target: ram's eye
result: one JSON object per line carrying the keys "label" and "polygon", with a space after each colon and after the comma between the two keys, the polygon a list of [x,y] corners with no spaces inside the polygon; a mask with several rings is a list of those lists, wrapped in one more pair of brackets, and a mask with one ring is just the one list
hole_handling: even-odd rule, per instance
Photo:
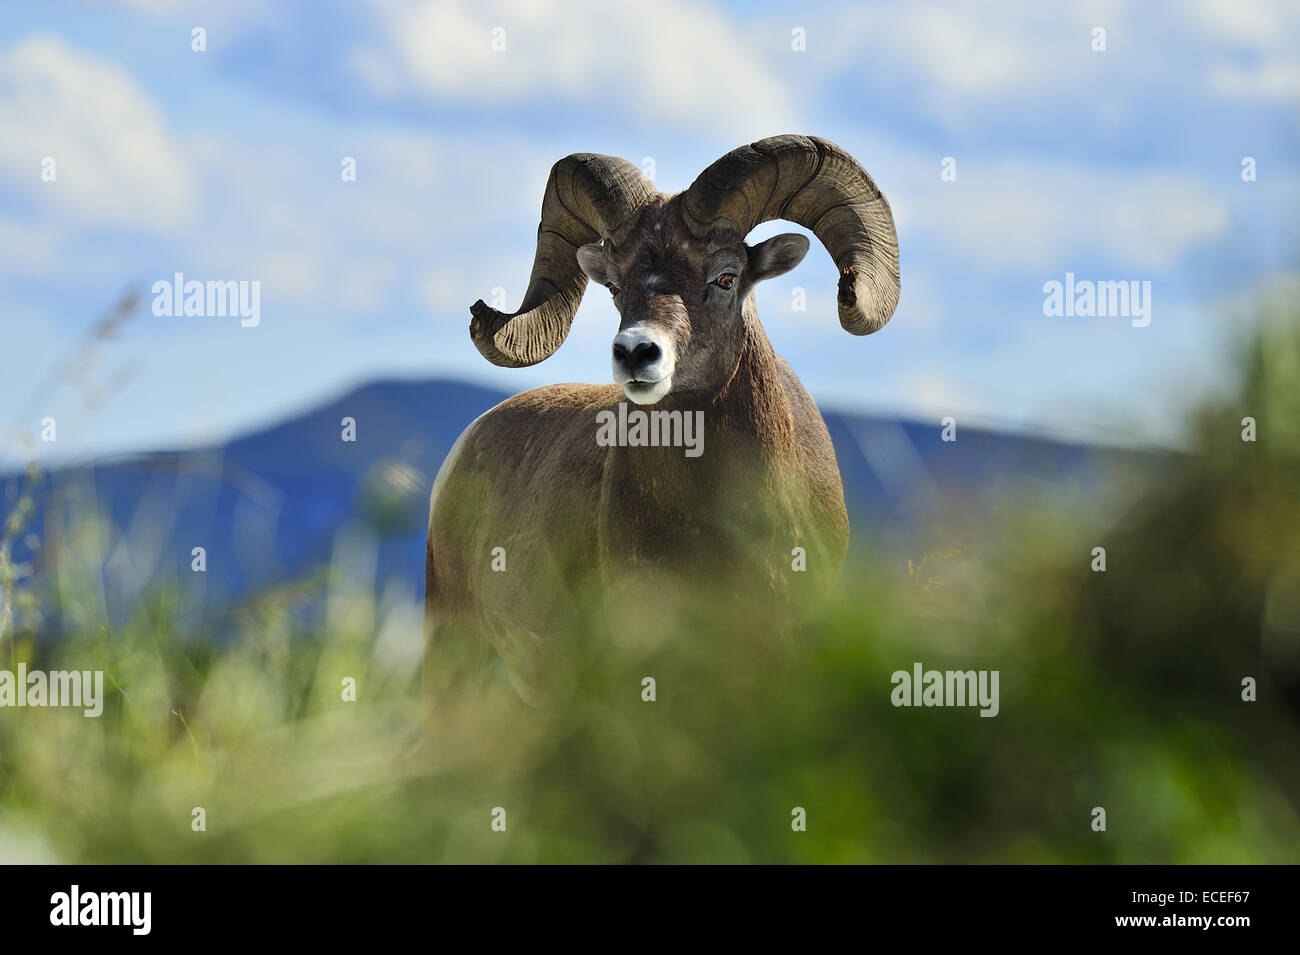
{"label": "ram's eye", "polygon": [[613,284],[607,283],[607,287],[609,290],[612,296],[617,296],[621,290]]}
{"label": "ram's eye", "polygon": [[728,272],[719,276],[713,283],[725,290],[730,290],[732,287],[736,278],[736,274]]}

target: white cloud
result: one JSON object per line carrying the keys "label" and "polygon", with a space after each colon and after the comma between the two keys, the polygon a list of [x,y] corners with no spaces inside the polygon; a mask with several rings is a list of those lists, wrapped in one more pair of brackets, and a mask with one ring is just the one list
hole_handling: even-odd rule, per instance
{"label": "white cloud", "polygon": [[889,193],[901,228],[929,231],[979,264],[1001,269],[1054,267],[1080,255],[1146,270],[1169,269],[1199,244],[1224,234],[1232,223],[1228,205],[1211,186],[1198,177],[1174,170],[1160,169],[1138,173],[1056,161],[1008,159],[981,165],[959,162],[957,182],[940,182],[936,159],[919,157],[898,165],[908,173]]}
{"label": "white cloud", "polygon": [[[594,121],[633,114],[648,121],[666,121],[687,127],[745,135],[789,123],[794,113],[789,95],[756,54],[753,31],[709,7],[684,0],[660,0],[656,3],[613,4],[590,0],[490,0],[472,5],[445,0],[385,0],[386,47],[362,46],[351,54],[349,66],[374,94],[387,97],[413,93],[436,100],[496,105],[549,99],[590,109]],[[504,51],[492,50],[495,29],[503,30]]]}
{"label": "white cloud", "polygon": [[1190,5],[1191,18],[1207,35],[1259,50],[1270,49],[1283,42],[1288,28],[1293,28],[1297,22],[1296,10],[1288,4],[1270,0],[1195,0]]}
{"label": "white cloud", "polygon": [[297,252],[264,254],[258,261],[256,277],[263,285],[264,294],[269,291],[282,300],[295,302],[310,301],[320,294],[322,286],[321,262],[317,257]]}
{"label": "white cloud", "polygon": [[922,366],[905,373],[899,383],[899,392],[908,395],[917,413],[925,418],[937,420],[971,407],[978,402],[978,393],[968,383],[929,367]]}
{"label": "white cloud", "polygon": [[[1209,64],[1207,73],[1212,91],[1228,97],[1273,100],[1300,100],[1300,67],[1296,52],[1300,45],[1300,9],[1294,5],[1263,0],[1197,0],[1191,6],[1192,22],[1216,48],[1215,60]],[[1229,50],[1236,54],[1232,59],[1224,55]]]}
{"label": "white cloud", "polygon": [[432,315],[444,315],[452,313],[457,309],[465,306],[465,297],[456,278],[448,269],[440,268],[427,272],[419,281],[419,289],[420,299]]}
{"label": "white cloud", "polygon": [[995,94],[1014,89],[1042,69],[1047,52],[1041,45],[1032,43],[1025,32],[1007,28],[1010,24],[990,14],[985,6],[964,8],[951,5],[905,4],[887,8],[872,27],[882,29],[885,34],[908,40],[906,47],[891,47],[896,50],[906,49],[910,63],[943,90],[980,95]]}
{"label": "white cloud", "polygon": [[[976,132],[986,120],[1000,121],[1021,112],[1032,119],[1058,113],[1074,122],[1090,120],[1103,129],[1114,128],[1166,98],[1255,99],[1288,100],[1300,98],[1300,72],[1295,51],[1300,45],[1300,6],[1268,0],[1191,0],[1167,6],[1100,0],[1031,4],[1018,0],[991,0],[978,4],[960,4],[942,0],[881,0],[877,3],[820,11],[813,7],[798,16],[808,24],[810,73],[820,73],[822,86],[835,81],[859,86],[874,95],[904,98],[920,117],[959,133]],[[1092,51],[1092,30],[1106,29],[1107,51]]]}
{"label": "white cloud", "polygon": [[[161,111],[121,68],[83,55],[53,37],[33,37],[0,53],[0,167],[24,195],[86,220],[135,228],[169,228],[185,221],[192,204],[190,177],[167,130]],[[43,158],[54,158],[57,179],[49,183],[41,180]]]}
{"label": "white cloud", "polygon": [[398,266],[390,260],[377,257],[364,257],[348,265],[341,278],[340,308],[353,314],[372,315],[380,313],[388,300],[391,286],[398,274]]}
{"label": "white cloud", "polygon": [[[288,4],[269,4],[262,0],[100,0],[100,2],[117,6],[137,15],[177,20],[183,15],[186,24],[184,43],[189,43],[188,31],[191,26],[203,26],[210,34],[219,36],[226,41],[268,22],[289,23],[292,15]],[[311,10],[313,16],[318,12]]]}
{"label": "white cloud", "polygon": [[[432,135],[389,127],[340,125],[302,130],[294,144],[271,147],[261,141],[207,134],[192,137],[185,148],[203,197],[198,216],[206,224],[177,249],[203,265],[209,277],[261,279],[264,307],[307,311],[314,321],[384,314],[391,307],[430,309],[437,316],[466,315],[469,304],[500,284],[517,300],[521,299],[531,263],[537,218],[549,169],[560,153],[518,137],[497,137],[495,149],[487,150],[473,136]],[[356,181],[345,182],[338,176],[343,155],[355,159]],[[302,155],[315,156],[317,175],[304,177]]]}
{"label": "white cloud", "polygon": [[118,5],[154,13],[169,12],[176,10],[181,6],[180,0],[114,0]]}
{"label": "white cloud", "polygon": [[1210,75],[1213,88],[1220,93],[1232,97],[1289,100],[1300,99],[1300,64],[1293,62],[1269,62],[1249,67],[1238,66],[1230,64],[1219,64],[1212,69]]}
{"label": "white cloud", "polygon": [[50,228],[38,227],[5,218],[0,218],[0,259],[5,265],[4,273],[16,273],[28,276],[49,276],[58,266],[57,250],[59,243],[59,237]]}
{"label": "white cloud", "polygon": [[[821,85],[836,81],[864,86],[874,95],[905,98],[921,115],[956,131],[977,128],[984,110],[1004,114],[1009,104],[1020,107],[1052,98],[1077,99],[1082,83],[1093,84],[1100,61],[1090,49],[1092,27],[1103,26],[1112,34],[1124,32],[1124,3],[1027,4],[1016,0],[991,0],[978,4],[958,4],[936,0],[884,0],[878,3],[822,11],[808,9],[809,67],[822,75]],[[1095,95],[1081,105],[1095,114],[1104,114],[1112,105]]]}

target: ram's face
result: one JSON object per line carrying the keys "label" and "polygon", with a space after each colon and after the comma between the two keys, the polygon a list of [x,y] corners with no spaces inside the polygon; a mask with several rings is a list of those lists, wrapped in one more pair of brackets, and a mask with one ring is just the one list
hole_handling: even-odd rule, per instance
{"label": "ram's face", "polygon": [[738,365],[745,336],[744,303],[756,282],[795,267],[809,248],[807,239],[789,233],[749,248],[740,236],[714,236],[706,243],[692,239],[659,209],[653,209],[618,248],[602,242],[580,247],[577,259],[589,279],[609,289],[621,320],[611,348],[613,378],[633,403],[653,405],[669,394],[714,394],[726,384]]}

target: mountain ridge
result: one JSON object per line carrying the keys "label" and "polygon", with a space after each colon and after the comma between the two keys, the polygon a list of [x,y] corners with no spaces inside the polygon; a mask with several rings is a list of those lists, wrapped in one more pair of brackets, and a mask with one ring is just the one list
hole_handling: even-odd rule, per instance
{"label": "mountain ridge", "polygon": [[[422,588],[427,497],[436,471],[451,444],[470,421],[508,396],[493,389],[448,379],[392,379],[364,382],[336,398],[221,443],[179,451],[140,452],[54,468],[35,487],[32,527],[42,541],[62,541],[71,514],[84,513],[88,501],[108,519],[101,555],[103,598],[113,616],[128,614],[151,586],[170,581],[186,588],[206,610],[224,610],[278,583],[297,578],[330,561],[335,540],[344,529],[365,529],[375,539],[375,584]],[[1159,455],[958,426],[956,441],[943,441],[940,427],[905,419],[823,411],[836,450],[853,530],[851,547],[883,547],[917,555],[933,544],[931,528],[964,507],[981,506],[1010,486],[1074,484],[1084,495],[1101,491],[1117,472],[1159,460]],[[47,548],[26,546],[18,540],[14,560],[31,559],[38,574],[49,567]],[[21,474],[0,475],[0,506],[6,514],[17,496]],[[206,571],[192,572],[195,547],[203,547]],[[343,441],[344,418],[353,422],[355,441]]]}

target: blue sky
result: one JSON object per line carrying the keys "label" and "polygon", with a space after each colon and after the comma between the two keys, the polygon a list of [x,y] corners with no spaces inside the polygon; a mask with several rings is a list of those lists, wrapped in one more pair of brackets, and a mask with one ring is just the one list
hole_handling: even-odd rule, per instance
{"label": "blue sky", "polygon": [[[1,458],[70,457],[190,445],[240,433],[381,375],[457,377],[515,391],[553,381],[606,381],[615,316],[607,295],[588,293],[568,343],[533,369],[497,369],[481,359],[467,337],[468,304],[500,287],[515,308],[528,277],[543,186],[551,163],[572,151],[610,152],[652,169],[659,189],[680,191],[712,160],[740,144],[785,131],[819,135],[845,145],[875,177],[896,211],[902,257],[903,297],[891,325],[864,340],[845,335],[834,318],[834,266],[818,244],[795,271],[759,287],[758,308],[769,335],[822,405],[1127,443],[1177,444],[1186,407],[1227,384],[1230,352],[1263,301],[1290,301],[1297,292],[1295,211],[1300,207],[1300,11],[1295,4],[1242,0],[1172,3],[772,3],[438,2],[50,2],[0,11],[0,398]],[[261,324],[243,329],[237,319],[154,317],[147,288],[179,271],[191,279],[260,281]],[[1151,281],[1151,325],[1141,329],[1122,318],[1046,318],[1042,286],[1070,271],[1081,279]],[[79,384],[41,390],[46,374],[130,282],[147,290],[141,314],[79,362]],[[58,442],[32,444],[46,415],[58,420]],[[341,181],[342,158],[356,158],[357,181]],[[750,241],[798,227],[769,222]],[[206,30],[206,51],[191,50],[193,27]],[[791,308],[793,289],[806,288],[807,311]],[[1256,181],[1242,181],[1242,158],[1255,159]],[[56,159],[56,181],[41,180],[44,158]],[[956,180],[940,178],[945,156],[955,159]],[[1105,29],[1105,52],[1093,51],[1095,28]]]}

